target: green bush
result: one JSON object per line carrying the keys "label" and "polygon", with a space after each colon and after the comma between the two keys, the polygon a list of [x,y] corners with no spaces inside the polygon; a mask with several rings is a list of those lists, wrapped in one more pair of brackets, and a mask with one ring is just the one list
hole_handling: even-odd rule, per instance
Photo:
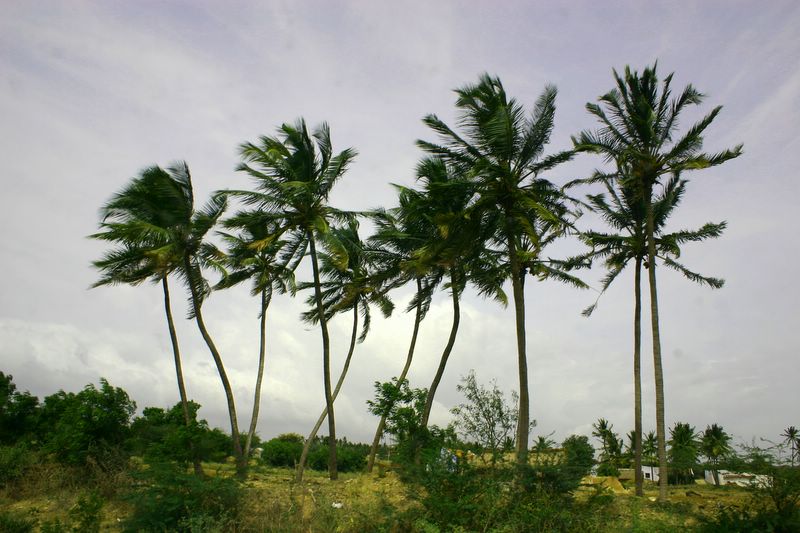
{"label": "green bush", "polygon": [[28,445],[21,442],[11,446],[0,446],[0,488],[22,477],[34,462],[37,456],[36,452],[30,449]]}
{"label": "green bush", "polygon": [[0,514],[0,532],[9,533],[28,533],[34,530],[36,524],[36,520],[32,518],[27,518],[17,513],[2,511]]}
{"label": "green bush", "polygon": [[183,468],[171,463],[157,463],[138,474],[140,483],[126,498],[134,510],[124,524],[125,531],[135,532],[144,531],[196,531],[199,524],[213,524],[220,529],[237,518],[242,495],[242,488],[235,479],[216,476],[203,478],[187,473]]}
{"label": "green bush", "polygon": [[303,445],[301,436],[299,442],[294,439],[287,439],[280,436],[266,442],[262,446],[261,460],[265,464],[276,467],[295,467],[302,453]]}

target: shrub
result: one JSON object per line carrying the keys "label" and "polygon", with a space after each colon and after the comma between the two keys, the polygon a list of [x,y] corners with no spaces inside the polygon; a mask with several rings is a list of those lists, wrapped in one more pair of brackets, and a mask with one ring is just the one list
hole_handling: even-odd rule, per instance
{"label": "shrub", "polygon": [[282,438],[282,436],[272,439],[263,444],[261,458],[262,462],[268,465],[276,467],[294,467],[300,459],[303,447],[302,438],[298,435],[300,441],[293,439]]}
{"label": "shrub", "polygon": [[18,443],[12,446],[0,446],[0,488],[22,477],[35,461],[36,453],[23,443]]}
{"label": "shrub", "polygon": [[2,511],[0,514],[0,531],[7,533],[28,533],[34,530],[36,524],[36,520],[32,518],[27,518],[17,513]]}
{"label": "shrub", "polygon": [[125,531],[190,531],[203,530],[213,524],[213,529],[223,529],[237,517],[242,493],[241,485],[233,478],[215,477],[200,478],[173,464],[151,464],[149,468],[139,474],[141,484],[125,498],[132,504],[133,512],[124,525]]}

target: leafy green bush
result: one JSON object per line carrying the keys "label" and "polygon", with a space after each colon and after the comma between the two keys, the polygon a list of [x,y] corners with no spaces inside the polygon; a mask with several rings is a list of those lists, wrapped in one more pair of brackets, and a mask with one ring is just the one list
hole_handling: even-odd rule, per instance
{"label": "leafy green bush", "polygon": [[36,524],[36,520],[32,518],[27,518],[19,514],[6,511],[2,511],[0,514],[0,531],[7,533],[28,533],[34,530]]}
{"label": "leafy green bush", "polygon": [[214,528],[224,529],[224,525],[236,520],[242,496],[241,486],[235,479],[222,477],[212,477],[202,478],[188,473],[182,468],[170,463],[156,463],[138,474],[140,483],[126,498],[133,507],[131,515],[124,525],[125,531],[189,531],[198,530],[198,524],[214,524]]}
{"label": "leafy green bush", "polygon": [[[364,468],[367,454],[369,450],[369,446],[365,444],[351,443],[343,439],[337,441],[337,468],[339,472],[350,472],[359,471]],[[309,452],[308,461],[309,468],[320,471],[327,471],[328,467],[329,450],[327,442],[327,437],[316,439]]]}
{"label": "leafy green bush", "polygon": [[281,435],[268,441],[262,445],[262,449],[261,460],[268,465],[278,467],[294,467],[299,460],[302,453],[303,445],[303,437],[299,435],[290,435]]}
{"label": "leafy green bush", "polygon": [[0,446],[0,488],[16,480],[23,476],[36,459],[37,453],[22,441],[11,446]]}

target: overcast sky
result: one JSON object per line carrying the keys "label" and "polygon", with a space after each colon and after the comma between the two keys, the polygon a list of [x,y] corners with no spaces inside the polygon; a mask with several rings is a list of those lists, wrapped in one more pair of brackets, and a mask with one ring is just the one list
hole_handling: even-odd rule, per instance
{"label": "overcast sky", "polygon": [[[508,93],[529,108],[548,82],[558,86],[556,125],[548,152],[570,147],[570,135],[597,125],[583,107],[613,87],[612,69],[643,68],[657,60],[661,77],[673,71],[676,91],[691,83],[708,95],[703,105],[685,115],[683,128],[718,104],[725,107],[705,135],[707,151],[745,144],[742,158],[691,175],[686,197],[668,226],[673,230],[726,220],[729,226],[722,238],[686,247],[681,258],[692,269],[727,280],[721,291],[698,286],[670,271],[658,270],[668,425],[686,421],[700,430],[715,422],[742,441],[763,437],[776,440],[784,427],[799,424],[800,366],[797,269],[800,125],[800,2],[787,1],[618,2],[196,1],[0,2],[0,229],[0,369],[40,398],[57,390],[76,391],[102,377],[127,391],[140,407],[173,405],[179,399],[159,286],[88,288],[99,276],[89,265],[106,247],[85,237],[98,230],[98,208],[145,166],[187,160],[199,200],[218,188],[250,186],[245,176],[235,172],[238,145],[303,116],[311,126],[327,120],[336,151],[353,146],[360,154],[332,195],[331,203],[346,210],[395,205],[392,183],[412,185],[418,138],[434,139],[419,119],[429,112],[454,121],[454,89],[487,72],[500,77]],[[572,433],[590,434],[593,421],[607,417],[621,434],[633,427],[632,342],[632,271],[624,272],[589,319],[579,315],[596,294],[550,283],[526,283],[529,368],[535,435],[553,433],[558,441]],[[320,333],[298,320],[304,298],[278,297],[273,301],[268,320],[268,358],[259,433],[266,438],[290,431],[307,434],[323,406]],[[472,368],[482,384],[493,380],[508,393],[517,386],[513,310],[465,293],[461,328],[431,419],[447,424],[450,408],[461,401],[455,385]],[[357,348],[351,372],[336,405],[339,433],[353,440],[369,440],[378,421],[365,408],[375,383],[400,373],[413,321],[402,310],[412,294],[409,288],[392,294],[399,310],[387,321],[376,317],[369,338]],[[220,349],[233,384],[242,427],[248,425],[257,364],[258,302],[243,288],[214,294],[204,307],[207,324]],[[228,431],[223,392],[212,361],[192,321],[178,321],[188,393],[202,405],[201,416]],[[412,387],[428,387],[451,324],[448,295],[440,293],[423,325],[410,377]],[[650,336],[645,335],[643,372],[645,429],[655,429]],[[602,162],[586,154],[558,168],[548,177],[556,183],[587,175]],[[349,316],[332,322],[334,373],[338,373],[349,339]],[[176,284],[173,297],[179,319],[187,309]],[[574,242],[563,242],[551,254],[579,249]],[[604,272],[597,268],[585,276],[595,287]],[[583,228],[603,226],[587,216]]]}

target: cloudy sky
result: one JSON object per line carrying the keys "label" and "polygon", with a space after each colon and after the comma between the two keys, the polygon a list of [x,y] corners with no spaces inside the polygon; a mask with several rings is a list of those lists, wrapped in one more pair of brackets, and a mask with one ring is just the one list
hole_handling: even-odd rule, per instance
{"label": "cloudy sky", "polygon": [[[693,174],[684,202],[673,217],[671,229],[695,228],[707,221],[728,221],[723,238],[686,248],[682,258],[692,269],[727,280],[719,292],[695,285],[672,272],[658,271],[668,424],[685,420],[700,429],[717,422],[742,441],[763,437],[775,440],[784,427],[798,423],[800,356],[797,269],[800,253],[797,217],[800,102],[800,3],[787,1],[651,2],[458,2],[288,1],[50,2],[5,0],[0,5],[0,228],[0,370],[12,374],[19,387],[41,397],[60,389],[75,391],[104,377],[128,391],[140,407],[173,405],[178,399],[159,286],[88,288],[98,277],[89,264],[103,253],[104,245],[85,238],[98,229],[98,208],[145,166],[187,160],[199,199],[220,188],[249,186],[246,177],[236,172],[238,145],[303,116],[311,125],[329,121],[335,150],[355,146],[360,155],[332,195],[332,204],[349,210],[394,205],[393,183],[412,185],[418,138],[433,139],[419,119],[431,112],[453,122],[453,90],[487,72],[500,77],[509,93],[530,107],[547,82],[558,86],[556,125],[549,151],[568,148],[570,135],[597,126],[583,107],[612,87],[612,69],[643,68],[657,60],[661,75],[675,71],[675,88],[691,83],[709,96],[703,106],[685,115],[684,127],[718,104],[725,107],[705,137],[710,152],[744,143],[745,155],[722,166]],[[632,428],[632,274],[628,271],[603,298],[592,319],[579,316],[596,294],[550,283],[526,284],[528,345],[533,417],[540,423],[532,434],[590,434],[592,422],[604,416],[622,433]],[[264,438],[288,431],[307,433],[323,406],[320,334],[298,321],[302,301],[277,296],[269,314],[268,362],[259,432]],[[461,401],[455,385],[472,368],[483,384],[495,380],[506,392],[517,387],[513,312],[468,292],[464,297],[461,330],[435,406],[433,422],[447,423],[450,408]],[[355,440],[369,440],[377,422],[365,409],[374,382],[400,373],[412,324],[411,316],[399,311],[388,320],[376,319],[370,336],[360,347],[336,409],[339,432]],[[205,307],[208,326],[219,345],[234,386],[241,425],[248,425],[257,360],[257,303],[243,288],[213,295]],[[200,413],[214,425],[227,429],[222,387],[193,322],[179,321],[189,395],[204,405]],[[423,327],[410,377],[413,387],[429,386],[452,319],[447,294],[439,294]],[[601,161],[582,155],[549,175],[556,184],[589,174]],[[346,350],[350,324],[343,316],[331,325],[336,373]],[[655,429],[651,360],[644,364],[645,429]],[[410,298],[410,289],[393,294],[400,311]],[[555,255],[578,249],[567,240],[550,253]],[[185,316],[185,305],[175,289],[176,316]],[[603,271],[598,269],[585,275],[595,286]],[[588,216],[582,227],[599,225]]]}

